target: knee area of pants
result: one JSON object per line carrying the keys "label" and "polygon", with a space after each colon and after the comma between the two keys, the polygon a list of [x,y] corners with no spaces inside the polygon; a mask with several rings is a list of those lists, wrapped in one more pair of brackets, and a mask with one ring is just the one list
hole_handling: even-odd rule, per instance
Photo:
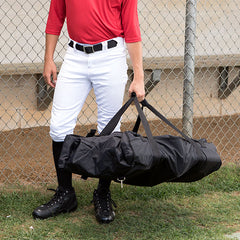
{"label": "knee area of pants", "polygon": [[66,136],[66,135],[71,133],[70,131],[66,131],[63,129],[61,130],[57,128],[54,128],[52,125],[50,128],[50,135],[53,141],[58,142],[64,141],[64,140]]}

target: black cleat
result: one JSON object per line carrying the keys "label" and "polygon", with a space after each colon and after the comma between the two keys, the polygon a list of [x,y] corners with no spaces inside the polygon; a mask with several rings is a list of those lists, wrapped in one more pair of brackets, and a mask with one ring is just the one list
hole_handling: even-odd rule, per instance
{"label": "black cleat", "polygon": [[38,207],[34,210],[32,214],[35,219],[44,219],[55,216],[61,213],[64,213],[73,211],[77,209],[77,201],[74,189],[70,190],[67,190],[60,187],[58,187],[57,190],[52,189],[48,189],[55,191],[55,193],[53,197],[49,202]]}
{"label": "black cleat", "polygon": [[112,204],[113,204],[115,208],[117,207],[113,200],[111,199],[111,195],[109,190],[106,192],[100,192],[97,190],[95,190],[93,194],[93,200],[95,211],[95,215],[98,222],[103,223],[109,223],[113,221],[115,217],[115,212],[113,211]]}

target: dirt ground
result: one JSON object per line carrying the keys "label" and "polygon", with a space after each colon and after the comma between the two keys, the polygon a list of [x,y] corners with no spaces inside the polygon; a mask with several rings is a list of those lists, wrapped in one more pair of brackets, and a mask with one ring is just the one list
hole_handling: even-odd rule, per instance
{"label": "dirt ground", "polygon": [[[0,132],[0,184],[16,183],[27,184],[53,183],[56,181],[51,149],[51,140],[49,136],[49,127],[35,127],[37,128],[22,129],[18,129],[11,131]],[[240,163],[240,115],[233,115],[233,116],[202,118],[198,118],[194,119],[193,139],[206,138],[209,142],[213,142],[216,146],[219,153],[224,164],[230,162]],[[150,124],[153,135],[163,135],[168,134],[173,135],[177,135],[176,132],[168,127],[160,121],[151,121]],[[85,135],[91,129],[97,127],[93,125],[87,126],[77,126],[75,132],[77,134]],[[134,123],[122,123],[122,131],[132,129]],[[171,120],[177,127],[181,129],[181,120],[175,120]],[[145,135],[142,125],[138,133]],[[74,178],[80,178],[80,176],[74,175]]]}

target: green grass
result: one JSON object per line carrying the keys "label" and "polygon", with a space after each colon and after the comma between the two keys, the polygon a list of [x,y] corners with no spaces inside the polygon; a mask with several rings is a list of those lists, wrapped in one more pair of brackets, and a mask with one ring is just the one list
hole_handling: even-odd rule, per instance
{"label": "green grass", "polygon": [[97,183],[97,179],[92,179],[85,181],[75,181],[74,184],[77,194],[79,206],[76,212],[68,214],[62,214],[56,217],[45,220],[33,220],[31,214],[32,210],[37,206],[49,200],[53,193],[46,190],[47,186],[30,187],[28,186],[6,186],[0,190],[0,239],[85,239],[89,240],[92,239],[117,240],[124,239],[128,240],[133,239],[139,239],[143,240],[158,239],[162,240],[166,239],[187,240],[204,239],[208,240],[213,239],[227,239],[226,234],[231,234],[240,230],[240,167],[237,165],[228,165],[223,167],[217,172],[195,183],[166,183],[150,188],[137,187],[125,185],[122,190],[119,184],[113,183],[111,187],[112,193],[112,197],[118,205],[116,212],[116,218],[113,223],[106,225],[99,224],[95,221],[93,206],[91,203],[92,197],[92,193]]}

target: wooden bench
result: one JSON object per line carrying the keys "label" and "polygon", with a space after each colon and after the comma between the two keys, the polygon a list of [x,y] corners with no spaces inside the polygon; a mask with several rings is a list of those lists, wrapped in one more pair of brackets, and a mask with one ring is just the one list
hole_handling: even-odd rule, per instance
{"label": "wooden bench", "polygon": [[[230,55],[223,55],[201,56],[195,56],[195,68],[209,68],[214,67],[218,69],[219,75],[219,85],[218,96],[220,99],[224,99],[228,97],[240,84],[240,70],[237,76],[236,75],[230,83],[229,78],[229,67],[233,67],[240,68],[240,54],[234,54]],[[158,71],[162,70],[167,69],[184,69],[184,56],[180,57],[173,57],[151,58],[143,58],[143,66],[145,70],[150,69],[153,71],[153,78],[145,85],[153,86],[153,87],[157,84],[154,75],[155,71]],[[133,68],[128,60],[129,70]],[[157,72],[156,75],[159,76],[161,73]]]}
{"label": "wooden bench", "polygon": [[[229,96],[233,90],[237,88],[240,84],[240,73],[229,83],[228,75],[229,67],[240,67],[240,54],[234,54],[230,55],[224,55],[202,56],[195,56],[195,68],[209,68],[214,67],[218,69],[219,73],[219,86],[218,97],[223,99]],[[15,64],[0,64],[0,76],[7,75],[31,75],[35,77],[37,81],[37,110],[45,110],[48,106],[52,100],[53,93],[53,89],[46,85],[42,76],[43,68],[43,63],[19,63]],[[150,77],[146,83],[146,95],[157,85],[160,80],[162,71],[168,69],[184,69],[184,56],[178,56],[176,57],[165,57],[147,58],[143,58],[143,66],[144,70],[150,72]],[[129,71],[133,71],[132,66],[129,59],[128,60]],[[61,66],[61,62],[56,62],[57,69],[59,70]]]}
{"label": "wooden bench", "polygon": [[[195,56],[195,68],[214,67],[224,67],[231,66],[240,67],[240,54],[233,54],[231,55],[223,55],[201,56]],[[175,57],[169,57],[143,58],[143,66],[145,70],[151,69],[175,69],[184,67],[184,56],[177,56]],[[43,63],[18,63],[14,64],[0,64],[0,75],[15,75],[36,74],[41,74],[43,70]],[[60,69],[62,62],[56,62],[57,68]],[[129,69],[133,69],[129,59],[128,60]]]}

